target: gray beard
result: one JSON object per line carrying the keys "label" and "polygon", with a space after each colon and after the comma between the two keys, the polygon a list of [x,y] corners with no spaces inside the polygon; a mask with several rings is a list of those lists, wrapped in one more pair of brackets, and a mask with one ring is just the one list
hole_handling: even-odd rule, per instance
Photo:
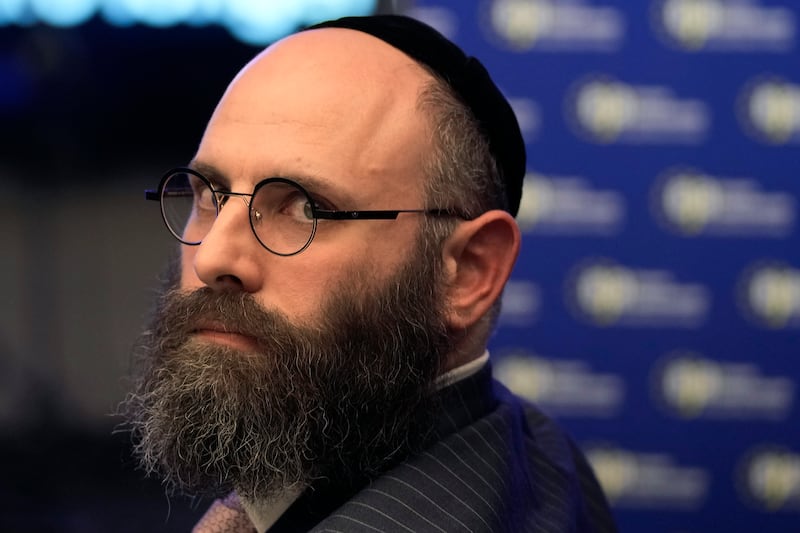
{"label": "gray beard", "polygon": [[[135,456],[146,473],[162,478],[170,493],[216,496],[235,490],[250,501],[269,500],[287,490],[300,490],[319,482],[333,482],[344,490],[353,490],[422,446],[433,425],[434,381],[451,346],[444,319],[438,252],[419,253],[379,289],[368,290],[369,282],[354,278],[325,301],[315,326],[295,326],[279,313],[263,309],[249,293],[217,292],[204,288],[186,294],[170,288],[163,293],[150,328],[143,333],[138,351],[140,367],[133,390],[120,407],[132,435]],[[192,332],[198,320],[211,320],[258,340],[258,351],[252,354],[194,339]]]}

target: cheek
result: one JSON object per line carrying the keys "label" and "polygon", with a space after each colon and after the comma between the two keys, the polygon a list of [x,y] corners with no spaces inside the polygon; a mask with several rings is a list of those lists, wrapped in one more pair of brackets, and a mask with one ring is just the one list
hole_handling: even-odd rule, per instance
{"label": "cheek", "polygon": [[330,258],[323,262],[315,262],[287,264],[285,268],[275,269],[274,274],[282,277],[283,282],[274,284],[255,296],[266,308],[277,309],[299,324],[311,326],[318,325],[321,314],[327,312],[327,303],[332,294],[344,291],[349,295],[363,291],[368,291],[378,283],[378,267],[368,259],[354,260],[350,258],[343,258],[340,253],[335,262]]}
{"label": "cheek", "polygon": [[328,261],[325,268],[321,268],[317,265],[292,265],[282,270],[283,282],[273,286],[271,291],[267,290],[265,296],[275,298],[275,304],[286,309],[293,308],[298,315],[305,315],[312,314],[321,307],[322,302],[330,291],[342,285],[343,281],[351,274],[352,266],[346,267],[340,264],[332,264]]}

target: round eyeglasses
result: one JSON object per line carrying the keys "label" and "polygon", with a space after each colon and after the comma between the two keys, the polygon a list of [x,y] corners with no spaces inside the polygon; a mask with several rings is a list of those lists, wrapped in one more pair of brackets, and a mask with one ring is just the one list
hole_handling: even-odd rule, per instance
{"label": "round eyeglasses", "polygon": [[244,193],[215,189],[207,178],[191,168],[178,168],[168,171],[163,177],[157,190],[145,190],[146,199],[160,202],[163,220],[173,236],[185,245],[199,245],[208,233],[221,210],[232,197],[240,197],[248,207],[250,226],[259,243],[267,250],[279,256],[289,256],[297,254],[306,249],[313,239],[320,219],[343,220],[396,219],[400,213],[417,213],[436,216],[452,216],[465,219],[470,218],[455,210],[449,209],[419,209],[355,211],[343,211],[322,209],[307,190],[293,180],[277,177],[265,179],[257,183],[252,193]]}

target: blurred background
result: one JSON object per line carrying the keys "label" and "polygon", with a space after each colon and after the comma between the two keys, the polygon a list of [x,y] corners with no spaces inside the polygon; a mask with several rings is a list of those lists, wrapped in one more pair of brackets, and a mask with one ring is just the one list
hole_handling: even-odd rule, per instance
{"label": "blurred background", "polygon": [[527,141],[529,164],[520,216],[525,242],[491,349],[498,376],[560,421],[586,451],[610,499],[622,531],[693,533],[720,531],[796,532],[800,518],[800,434],[797,389],[800,376],[800,101],[799,4],[791,0],[666,0],[298,1],[281,3],[240,0],[0,0],[0,403],[0,532],[188,531],[209,502],[166,497],[157,480],[145,480],[132,464],[126,436],[111,433],[119,421],[111,415],[125,394],[130,350],[146,317],[162,270],[175,245],[160,221],[157,204],[144,203],[142,189],[156,186],[163,170],[189,161],[213,107],[234,73],[264,45],[302,26],[332,17],[375,12],[407,13],[431,24],[482,60],[513,104]]}

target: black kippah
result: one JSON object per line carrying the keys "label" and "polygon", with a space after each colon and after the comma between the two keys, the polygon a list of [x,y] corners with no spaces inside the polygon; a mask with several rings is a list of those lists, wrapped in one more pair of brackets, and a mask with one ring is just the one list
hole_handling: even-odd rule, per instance
{"label": "black kippah", "polygon": [[471,111],[479,124],[497,164],[505,186],[509,212],[515,216],[518,212],[526,166],[525,144],[512,108],[490,77],[486,69],[476,58],[467,55],[457,46],[431,27],[415,19],[398,15],[377,15],[364,17],[346,17],[314,25],[307,29],[332,28],[345,28],[364,32],[382,40],[435,71],[454,91]]}

